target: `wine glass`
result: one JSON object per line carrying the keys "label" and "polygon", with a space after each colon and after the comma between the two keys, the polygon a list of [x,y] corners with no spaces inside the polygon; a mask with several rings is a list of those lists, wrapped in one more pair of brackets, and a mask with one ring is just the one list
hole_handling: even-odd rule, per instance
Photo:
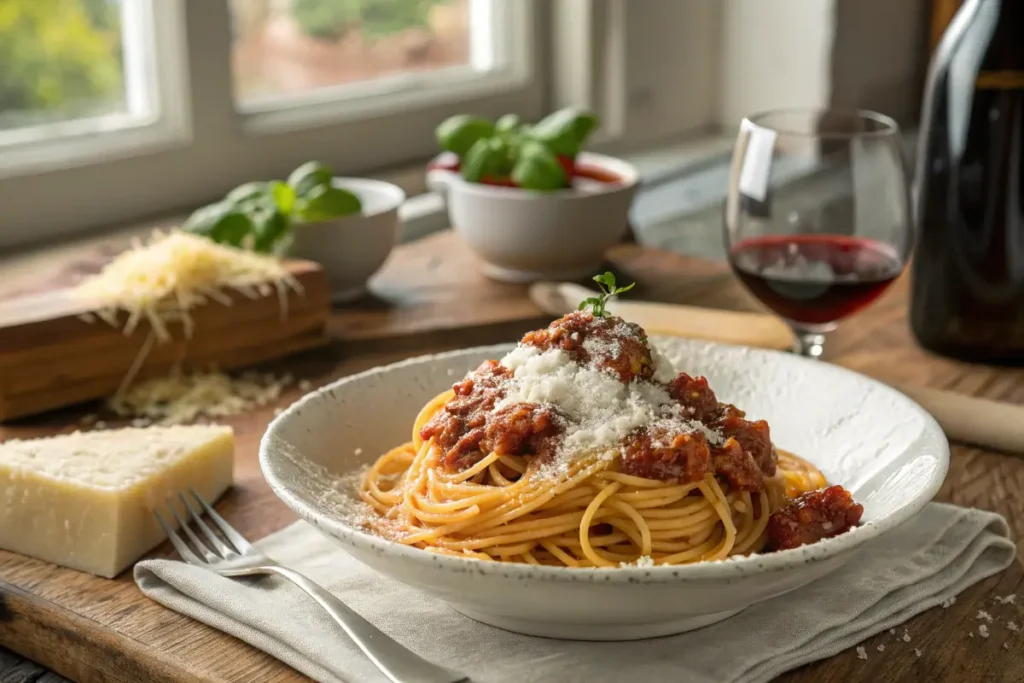
{"label": "wine glass", "polygon": [[909,189],[899,130],[893,119],[873,112],[818,109],[787,109],[756,114],[743,120],[735,144],[724,216],[725,240],[732,269],[751,293],[788,323],[798,339],[797,352],[812,359],[821,357],[826,334],[836,328],[839,321],[876,300],[903,270],[913,246]]}

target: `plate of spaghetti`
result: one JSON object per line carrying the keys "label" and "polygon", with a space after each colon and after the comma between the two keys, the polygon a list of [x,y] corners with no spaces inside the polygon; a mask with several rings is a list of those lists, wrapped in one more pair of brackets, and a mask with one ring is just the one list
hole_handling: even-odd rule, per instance
{"label": "plate of spaghetti", "polygon": [[271,487],[292,508],[368,566],[436,595],[473,619],[514,631],[561,638],[634,639],[679,632],[723,619],[753,603],[798,588],[834,569],[859,545],[914,515],[938,491],[948,466],[948,444],[934,420],[907,397],[870,379],[833,366],[785,354],[666,338],[649,338],[639,326],[608,315],[596,304],[526,334],[518,344],[472,349],[407,361],[346,378],[306,397],[273,421],[261,445],[261,462]]}

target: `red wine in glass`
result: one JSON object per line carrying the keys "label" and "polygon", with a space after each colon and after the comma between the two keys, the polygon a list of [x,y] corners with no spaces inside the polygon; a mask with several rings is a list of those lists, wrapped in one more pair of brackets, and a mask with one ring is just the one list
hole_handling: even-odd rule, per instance
{"label": "red wine in glass", "polygon": [[874,301],[903,270],[903,259],[891,245],[865,238],[824,234],[797,234],[751,237],[733,244],[729,256],[733,270],[753,294],[777,314],[794,323],[810,326],[829,325],[860,310]]}

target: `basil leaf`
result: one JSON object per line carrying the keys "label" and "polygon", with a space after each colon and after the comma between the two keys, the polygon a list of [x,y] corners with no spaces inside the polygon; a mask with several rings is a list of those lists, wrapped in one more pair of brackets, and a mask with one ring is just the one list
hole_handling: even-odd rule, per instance
{"label": "basil leaf", "polygon": [[495,131],[494,124],[485,119],[469,115],[456,115],[445,120],[438,126],[435,132],[439,146],[444,150],[463,156],[480,140],[492,136]]}
{"label": "basil leaf", "polygon": [[575,157],[581,150],[588,136],[599,124],[598,118],[592,113],[571,108],[565,108],[549,115],[532,127],[529,134],[531,138],[544,143],[556,154],[571,157]]}
{"label": "basil leaf", "polygon": [[253,231],[253,223],[248,215],[225,202],[221,202],[201,208],[193,213],[183,226],[186,231],[205,236],[215,242],[240,247],[246,236]]}
{"label": "basil leaf", "polygon": [[509,145],[500,137],[479,139],[466,153],[461,163],[460,172],[463,178],[470,182],[479,182],[486,176],[504,177],[512,170],[512,162]]}
{"label": "basil leaf", "polygon": [[269,212],[265,212],[254,218],[253,225],[254,240],[253,245],[253,251],[265,253],[271,252],[278,241],[290,231],[291,224],[287,215],[275,210]]}
{"label": "basil leaf", "polygon": [[499,118],[495,125],[495,131],[499,134],[507,134],[515,132],[518,130],[521,124],[520,117],[515,114],[506,114]]}
{"label": "basil leaf", "polygon": [[321,186],[316,188],[305,198],[300,199],[296,205],[298,217],[304,222],[310,223],[329,220],[359,212],[362,208],[359,198],[353,193],[345,189],[329,186]]}
{"label": "basil leaf", "polygon": [[308,197],[317,187],[330,186],[333,179],[332,170],[316,161],[310,161],[295,169],[289,176],[287,182],[294,190],[296,196],[301,198]]}
{"label": "basil leaf", "polygon": [[512,171],[512,178],[515,184],[521,188],[540,191],[548,191],[566,188],[568,181],[568,176],[556,157],[548,147],[534,140],[530,140],[523,143],[514,167]]}
{"label": "basil leaf", "polygon": [[269,185],[270,193],[278,210],[285,215],[290,215],[293,209],[296,197],[296,191],[289,185],[280,181],[272,181]]}
{"label": "basil leaf", "polygon": [[230,191],[225,197],[225,202],[229,204],[239,204],[259,197],[265,195],[268,191],[268,183],[260,181],[252,181],[239,186]]}

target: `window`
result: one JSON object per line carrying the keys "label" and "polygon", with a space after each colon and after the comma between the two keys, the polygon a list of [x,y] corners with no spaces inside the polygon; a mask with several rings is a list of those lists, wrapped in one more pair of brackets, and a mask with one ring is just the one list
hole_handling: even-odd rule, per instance
{"label": "window", "polygon": [[[567,103],[594,107],[605,120],[602,139],[614,153],[637,141],[647,142],[675,132],[704,130],[714,122],[718,0],[659,1],[601,0],[0,0],[0,207],[0,248],[160,216],[179,216],[248,180],[281,177],[306,160],[318,159],[342,175],[379,175],[401,167],[416,169],[435,152],[434,127],[447,116],[465,111],[495,118],[512,111],[529,120]],[[21,74],[20,99],[12,99],[11,74]],[[61,49],[74,56],[73,67],[62,61]],[[406,177],[423,178],[417,169]]]}
{"label": "window", "polygon": [[543,115],[548,78],[542,63],[548,14],[542,0],[0,0],[0,204],[6,212],[0,226],[0,247],[171,213],[181,214],[250,179],[280,177],[307,159],[319,159],[341,174],[367,174],[427,159],[435,150],[433,127],[450,114],[467,111],[495,117],[512,110],[533,118]]}
{"label": "window", "polygon": [[[487,72],[492,42],[486,26],[479,27],[479,16],[488,3],[459,0],[420,0],[393,2],[386,0],[297,0],[276,3],[271,0],[233,0],[233,66],[236,102],[243,111],[278,107],[284,102],[300,102],[325,95],[345,96],[345,87],[364,86],[373,81],[390,80],[396,88],[418,77],[451,69],[456,75],[468,68]],[[471,61],[471,37],[475,34],[484,50]],[[470,18],[478,22],[474,31]]]}
{"label": "window", "polygon": [[69,122],[129,116],[123,53],[122,13],[119,5],[102,0],[62,2],[8,0],[0,15],[0,62],[8,66],[0,74],[0,129],[8,139],[52,126],[73,130]]}
{"label": "window", "polygon": [[[95,156],[87,148],[101,138],[105,154],[122,147],[136,151],[182,136],[182,101],[170,56],[177,27],[176,16],[148,0],[5,0],[0,6],[0,177],[53,164],[72,164]],[[158,21],[166,27],[159,39],[152,30]]]}

